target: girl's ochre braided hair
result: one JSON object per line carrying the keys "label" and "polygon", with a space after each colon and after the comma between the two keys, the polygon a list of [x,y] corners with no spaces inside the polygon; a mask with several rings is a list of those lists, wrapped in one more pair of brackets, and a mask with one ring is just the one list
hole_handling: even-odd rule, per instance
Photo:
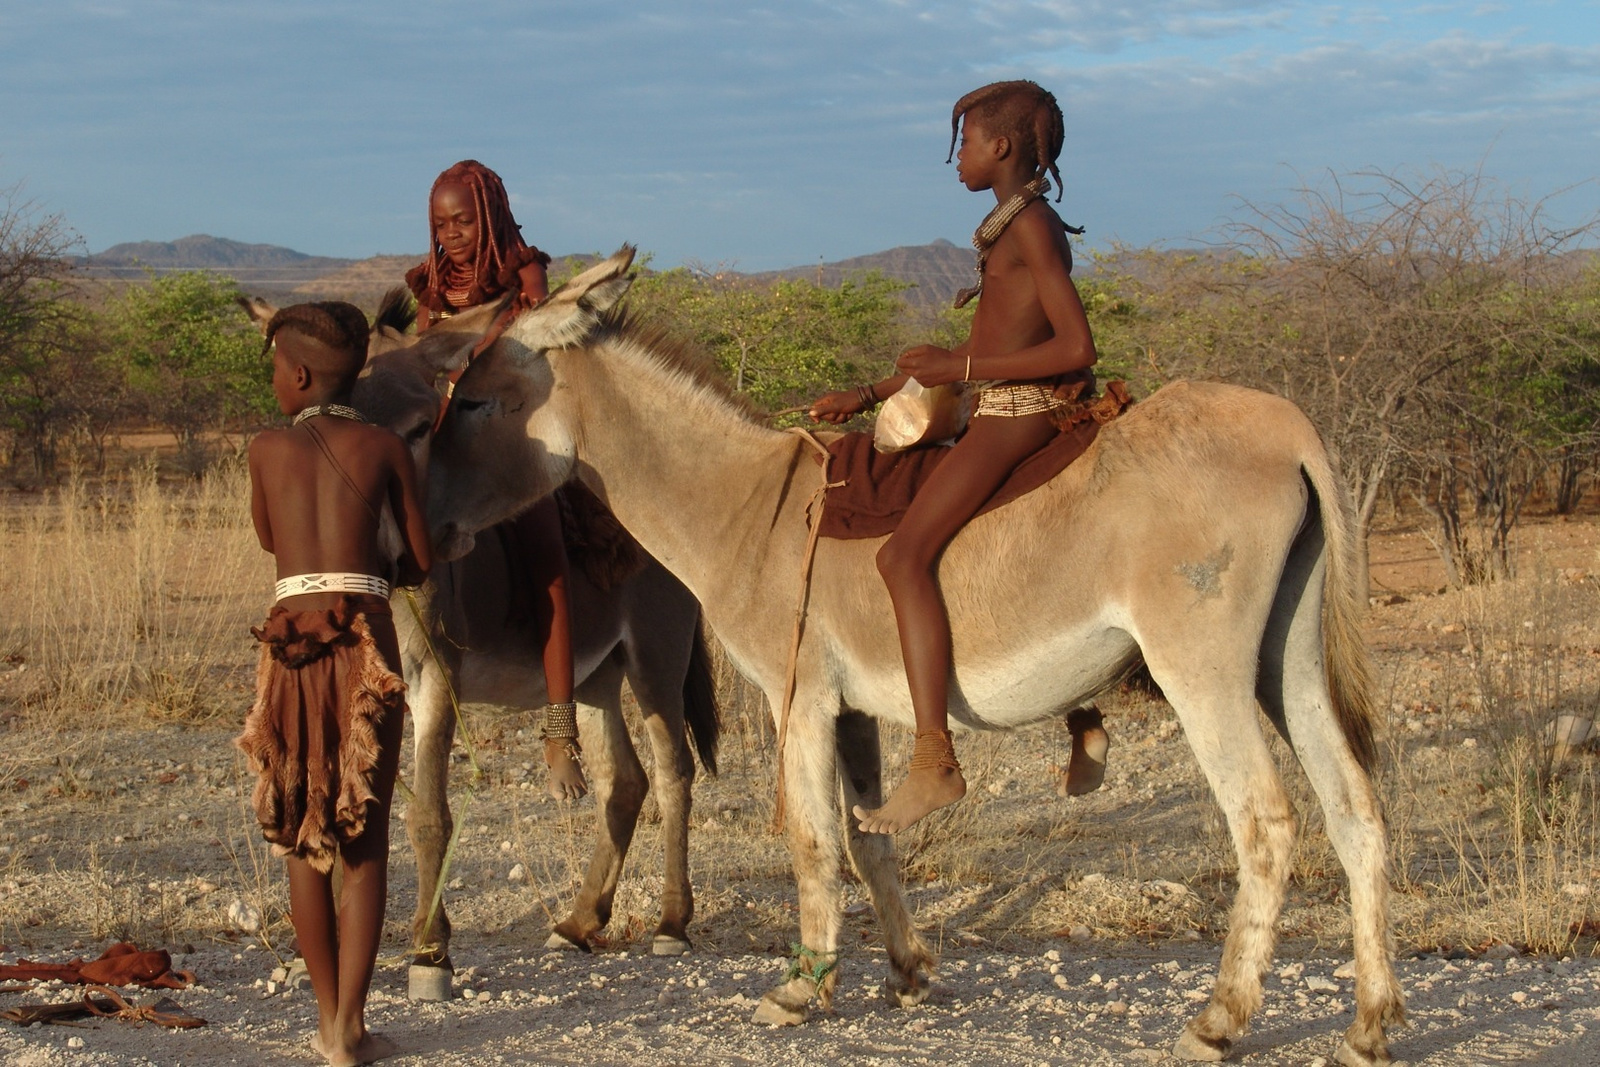
{"label": "girl's ochre braided hair", "polygon": [[[421,306],[443,313],[483,304],[519,286],[518,272],[532,262],[548,267],[550,256],[526,243],[514,218],[503,182],[493,170],[475,160],[462,160],[438,175],[429,193],[429,254],[425,261],[407,273],[406,281]],[[459,288],[451,282],[468,280],[452,277],[452,265],[439,244],[432,223],[432,198],[441,185],[458,184],[470,191],[478,221],[478,245],[475,253],[473,274],[464,304],[451,304],[445,290]]]}
{"label": "girl's ochre braided hair", "polygon": [[263,355],[272,348],[275,335],[281,330],[288,329],[318,343],[326,352],[313,354],[307,365],[313,372],[334,377],[342,388],[354,381],[365,365],[370,331],[366,316],[359,308],[342,301],[297,303],[279,309],[267,323]]}
{"label": "girl's ochre braided hair", "polygon": [[947,163],[953,158],[960,122],[964,116],[979,123],[991,137],[1006,136],[1023,156],[1034,158],[1036,173],[1049,172],[1058,190],[1057,201],[1061,199],[1062,182],[1056,162],[1064,143],[1064,121],[1062,112],[1054,96],[1032,81],[1015,80],[992,83],[964,95],[953,107],[951,148]]}

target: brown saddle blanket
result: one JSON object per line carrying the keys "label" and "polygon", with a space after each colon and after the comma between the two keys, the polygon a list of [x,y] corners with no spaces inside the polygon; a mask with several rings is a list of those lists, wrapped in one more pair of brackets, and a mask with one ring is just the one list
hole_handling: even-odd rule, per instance
{"label": "brown saddle blanket", "polygon": [[[829,483],[820,525],[820,536],[838,539],[878,538],[894,532],[918,490],[948,454],[947,447],[926,447],[884,454],[874,450],[872,433],[845,433],[828,444],[827,479]],[[1062,421],[1064,425],[1053,439],[1019,465],[976,514],[984,514],[1014,500],[1048,482],[1086,451],[1102,427],[1132,402],[1122,381],[1109,381],[1104,396],[1077,406]]]}

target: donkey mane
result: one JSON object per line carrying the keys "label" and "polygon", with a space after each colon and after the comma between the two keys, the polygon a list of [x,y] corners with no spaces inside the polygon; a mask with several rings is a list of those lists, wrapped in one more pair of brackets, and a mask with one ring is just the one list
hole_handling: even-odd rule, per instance
{"label": "donkey mane", "polygon": [[746,394],[736,391],[702,348],[668,324],[621,308],[612,308],[604,313],[591,344],[609,343],[625,348],[669,373],[687,380],[697,392],[726,408],[741,421],[754,425],[765,426],[767,414],[751,401]]}
{"label": "donkey mane", "polygon": [[403,335],[415,323],[417,315],[417,305],[409,290],[403,286],[394,286],[385,293],[379,306],[372,327],[378,329],[386,326]]}

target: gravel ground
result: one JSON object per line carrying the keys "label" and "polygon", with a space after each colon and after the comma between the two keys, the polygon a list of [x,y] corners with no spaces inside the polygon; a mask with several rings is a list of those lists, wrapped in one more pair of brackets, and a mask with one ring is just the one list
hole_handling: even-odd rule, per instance
{"label": "gravel ground", "polygon": [[[696,889],[695,956],[662,960],[647,953],[661,890],[659,817],[647,806],[621,885],[607,944],[593,956],[542,949],[552,917],[564,913],[589,852],[593,802],[563,808],[544,798],[536,739],[525,715],[474,712],[475,757],[457,753],[457,815],[464,827],[449,881],[458,995],[452,1003],[415,1005],[405,999],[409,911],[417,893],[413,859],[399,824],[394,831],[388,926],[368,1019],[402,1048],[391,1064],[869,1064],[1137,1064],[1158,1062],[1211,991],[1234,884],[1228,837],[1169,708],[1133,694],[1105,706],[1114,744],[1105,788],[1069,802],[1053,796],[1053,771],[1067,754],[1064,728],[964,740],[972,789],[967,800],[901,840],[909,904],[944,960],[929,1003],[903,1011],[880,997],[885,960],[858,886],[845,878],[842,980],[834,1008],[797,1028],[773,1031],[750,1022],[759,997],[781,977],[796,926],[793,877],[782,842],[766,833],[771,798],[770,735],[735,729],[724,738],[722,775],[697,782],[690,860]],[[30,729],[5,719],[7,700],[25,675],[0,666],[0,962],[96,955],[114,939],[167,949],[201,984],[172,996],[209,1025],[183,1033],[110,1021],[22,1029],[0,1022],[0,1065],[320,1063],[305,1045],[316,1018],[312,996],[272,978],[289,935],[280,862],[265,860],[244,806],[249,783],[230,746],[229,724]],[[1427,574],[1401,581],[1399,565],[1427,563],[1423,550],[1387,542],[1373,562],[1386,590],[1368,621],[1395,746],[1388,782],[1391,827],[1408,872],[1392,901],[1411,1025],[1391,1034],[1393,1054],[1412,1064],[1600,1065],[1600,959],[1594,953],[1600,866],[1588,837],[1536,888],[1516,882],[1489,755],[1495,751],[1473,699],[1463,596],[1431,592]],[[1352,1011],[1344,885],[1297,771],[1286,779],[1306,820],[1263,1007],[1232,1056],[1240,1064],[1328,1065]],[[1569,613],[1540,662],[1559,661],[1565,689],[1588,710],[1600,689],[1600,629],[1595,598],[1593,529],[1583,530],[1545,599]],[[1531,923],[1556,945],[1569,927],[1581,931],[1574,960],[1517,953]],[[1588,748],[1563,777],[1575,796],[1588,797],[1600,756]],[[60,986],[0,994],[0,1007],[76,996]],[[1462,873],[1464,839],[1487,882],[1480,893]],[[471,798],[463,793],[469,762],[484,772]],[[230,682],[244,705],[248,670]],[[904,738],[886,735],[893,762]]]}
{"label": "gravel ground", "polygon": [[[878,997],[882,957],[869,950],[849,960],[835,1009],[796,1029],[772,1030],[749,1022],[758,997],[779,975],[784,963],[768,955],[694,956],[663,960],[625,950],[587,955],[554,951],[525,954],[480,942],[462,941],[457,1001],[418,1005],[406,1001],[404,967],[387,966],[375,980],[370,1022],[401,1045],[393,1065],[459,1065],[495,1063],[676,1065],[680,1064],[779,1065],[798,1061],[855,1064],[1149,1064],[1167,1059],[1166,1050],[1209,992],[1218,956],[1214,945],[1087,952],[1076,944],[1028,952],[950,951],[929,1004],[906,1011]],[[1399,974],[1409,997],[1411,1025],[1393,1034],[1393,1053],[1411,1064],[1600,1064],[1600,960],[1430,958],[1402,960]],[[87,1025],[0,1029],[0,1057],[15,1067],[105,1064],[212,1065],[318,1061],[304,1046],[315,1020],[314,1000],[307,989],[266,989],[273,960],[248,946],[241,952],[213,948],[176,958],[176,965],[197,972],[201,985],[176,995],[185,1008],[208,1019],[205,1028],[176,1032],[100,1020]],[[1351,986],[1340,959],[1315,954],[1277,961],[1256,1026],[1236,1047],[1234,1063],[1321,1065],[1331,1063],[1338,1036],[1352,1016]],[[73,993],[58,986],[33,999],[69,1000]]]}

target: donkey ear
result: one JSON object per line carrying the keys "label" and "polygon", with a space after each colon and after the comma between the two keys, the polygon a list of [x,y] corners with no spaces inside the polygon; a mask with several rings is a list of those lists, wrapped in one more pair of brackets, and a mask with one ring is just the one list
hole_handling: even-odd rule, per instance
{"label": "donkey ear", "polygon": [[278,310],[276,306],[256,297],[242,295],[237,298],[237,302],[264,336],[269,322]]}
{"label": "donkey ear", "polygon": [[624,245],[616,253],[580,274],[559,288],[538,306],[522,314],[507,331],[508,336],[535,351],[564,348],[581,342],[593,332],[604,314],[618,303],[634,280],[628,272],[635,255],[635,246]]}
{"label": "donkey ear", "polygon": [[422,362],[435,378],[441,375],[457,371],[468,363],[474,350],[482,338],[482,332],[451,330],[435,327],[424,334],[408,347],[408,351]]}

